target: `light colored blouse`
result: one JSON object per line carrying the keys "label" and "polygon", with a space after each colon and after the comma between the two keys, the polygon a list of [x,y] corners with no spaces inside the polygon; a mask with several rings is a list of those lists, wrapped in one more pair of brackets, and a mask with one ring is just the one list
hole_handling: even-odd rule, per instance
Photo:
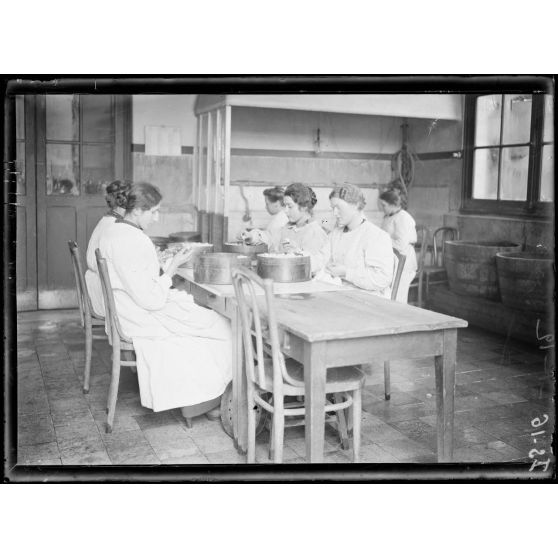
{"label": "light colored blouse", "polygon": [[402,209],[394,214],[389,216],[385,215],[382,222],[381,228],[389,234],[394,248],[407,257],[404,270],[408,273],[415,273],[417,269],[417,261],[414,246],[417,242],[416,223],[412,216],[406,211]]}
{"label": "light colored blouse", "polygon": [[344,265],[346,269],[345,281],[349,282],[360,288],[371,291],[388,298],[393,277],[394,265],[394,255],[389,235],[384,231],[364,218],[362,223],[352,231],[344,232],[343,228],[335,228],[329,235],[331,255],[329,263]]}
{"label": "light colored blouse", "polygon": [[311,269],[313,274],[324,268],[329,258],[329,247],[328,236],[317,221],[311,221],[300,227],[296,225],[288,224],[281,229],[278,243],[273,247],[273,251],[278,252],[283,252],[282,244],[285,240],[289,240],[298,249],[310,255],[311,259]]}

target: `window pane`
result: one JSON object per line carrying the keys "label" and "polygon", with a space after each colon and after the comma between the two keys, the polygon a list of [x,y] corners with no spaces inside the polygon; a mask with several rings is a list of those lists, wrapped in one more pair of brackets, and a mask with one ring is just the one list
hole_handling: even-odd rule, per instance
{"label": "window pane", "polygon": [[502,95],[490,95],[477,97],[476,108],[475,146],[496,145],[500,143],[501,106]]}
{"label": "window pane", "polygon": [[475,151],[474,158],[473,181],[473,198],[478,199],[497,199],[498,170],[499,166],[499,149],[479,149]]}
{"label": "window pane", "polygon": [[111,95],[81,95],[83,118],[82,125],[83,129],[82,134],[83,141],[92,141],[96,142],[109,141],[113,141],[113,124],[111,104]]}
{"label": "window pane", "polygon": [[77,180],[79,165],[79,147],[75,145],[47,144],[46,154],[47,178],[47,195],[79,195],[79,184]]}
{"label": "window pane", "polygon": [[104,193],[104,189],[114,178],[114,170],[112,156],[112,147],[108,145],[106,146],[83,146],[83,152],[82,181],[84,193],[89,194],[100,194]]}
{"label": "window pane", "polygon": [[21,94],[16,97],[16,139],[20,140],[24,139],[25,135],[25,129],[24,106],[24,98]]}
{"label": "window pane", "polygon": [[545,95],[544,118],[544,125],[543,142],[550,142],[554,141],[554,133],[553,110],[553,96],[549,95]]}
{"label": "window pane", "polygon": [[71,141],[79,139],[79,101],[77,95],[46,95],[46,131],[47,139]]}
{"label": "window pane", "polygon": [[503,135],[503,144],[507,144],[528,143],[530,138],[531,113],[532,109],[532,95],[504,95],[504,112]]}
{"label": "window pane", "polygon": [[542,152],[542,165],[541,184],[540,201],[546,202],[550,202],[554,201],[554,149],[554,145],[544,145]]}
{"label": "window pane", "polygon": [[16,171],[18,174],[16,175],[17,187],[17,193],[24,194],[26,193],[25,184],[25,143],[22,141],[18,141],[16,144]]}
{"label": "window pane", "polygon": [[502,170],[500,188],[500,199],[504,200],[523,201],[527,199],[527,184],[529,156],[529,147],[515,147],[513,148],[502,148]]}

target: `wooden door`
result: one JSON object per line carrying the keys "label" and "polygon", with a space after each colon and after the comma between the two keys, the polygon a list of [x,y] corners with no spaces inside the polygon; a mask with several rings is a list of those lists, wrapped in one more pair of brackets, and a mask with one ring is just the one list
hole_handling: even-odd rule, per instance
{"label": "wooden door", "polygon": [[68,240],[76,240],[84,256],[90,235],[99,219],[107,210],[104,195],[105,186],[115,179],[129,178],[130,173],[129,156],[131,145],[128,135],[129,124],[123,120],[125,100],[112,95],[44,95],[36,97],[36,187],[37,209],[37,280],[39,309],[68,308],[75,307],[77,303],[74,279],[68,247]]}
{"label": "wooden door", "polygon": [[18,310],[37,310],[37,261],[36,208],[34,131],[34,96],[16,96],[16,168],[17,172],[16,201],[16,297]]}

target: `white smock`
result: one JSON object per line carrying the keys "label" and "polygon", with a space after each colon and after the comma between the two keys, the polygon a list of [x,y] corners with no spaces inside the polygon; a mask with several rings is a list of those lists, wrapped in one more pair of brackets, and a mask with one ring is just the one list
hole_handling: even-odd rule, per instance
{"label": "white smock", "polygon": [[329,258],[329,247],[328,236],[317,221],[310,221],[301,226],[292,224],[288,224],[281,229],[278,243],[272,248],[277,252],[283,252],[282,244],[285,240],[289,240],[297,249],[309,255],[311,259],[311,269],[312,273],[316,273],[323,269]]}
{"label": "white smock", "polygon": [[232,377],[232,358],[231,327],[227,320],[212,310],[197,305],[190,294],[170,288],[172,281],[168,274],[159,275],[159,264],[154,245],[148,236],[138,227],[124,221],[115,223],[100,240],[100,252],[106,260],[114,295],[117,313],[124,333],[132,339],[136,356],[141,402],[143,406],[159,411],[198,404],[221,396]]}
{"label": "white smock", "polygon": [[116,218],[115,214],[110,213],[102,217],[97,224],[91,235],[87,249],[86,255],[87,269],[85,275],[85,280],[93,310],[97,314],[104,317],[105,313],[104,302],[100,280],[98,272],[95,251],[99,246],[99,240],[105,233],[115,222]]}
{"label": "white smock", "polygon": [[346,266],[346,273],[344,280],[358,287],[372,292],[382,297],[389,298],[391,293],[391,285],[393,278],[395,256],[393,252],[390,238],[388,234],[375,225],[363,218],[362,223],[354,229],[345,232],[343,228],[335,228],[329,235],[331,253],[330,264]]}
{"label": "white smock", "polygon": [[401,278],[396,300],[407,303],[409,288],[417,272],[417,260],[414,246],[417,242],[416,223],[412,216],[406,211],[402,209],[392,215],[388,215],[384,216],[381,227],[384,230],[389,234],[394,249],[406,256],[406,259]]}

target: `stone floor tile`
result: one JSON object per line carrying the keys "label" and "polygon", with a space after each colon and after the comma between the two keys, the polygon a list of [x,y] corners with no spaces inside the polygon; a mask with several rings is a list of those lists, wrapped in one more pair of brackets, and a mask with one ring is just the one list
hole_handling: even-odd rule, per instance
{"label": "stone floor tile", "polygon": [[85,422],[94,423],[93,417],[89,408],[87,405],[83,406],[82,406],[81,402],[79,407],[73,408],[71,406],[58,410],[56,408],[51,411],[54,426],[71,424],[77,422]]}
{"label": "stone floor tile", "polygon": [[160,464],[161,461],[154,451],[152,447],[145,437],[141,430],[114,433],[103,438],[108,454],[113,464]]}
{"label": "stone floor tile", "polygon": [[378,445],[376,444],[365,444],[361,446],[360,453],[360,463],[395,463],[399,462],[399,459]]}
{"label": "stone floor tile", "polygon": [[[284,446],[288,447],[294,451],[298,455],[302,457],[306,457],[306,443],[304,438],[297,438],[295,439],[285,440]],[[341,448],[340,442],[334,445],[329,442],[324,440],[324,454],[331,452],[336,451]]]}
{"label": "stone floor tile", "polygon": [[205,455],[200,452],[190,455],[170,458],[161,460],[161,464],[168,465],[206,465],[211,464],[209,460]]}
{"label": "stone floor tile", "polygon": [[58,399],[50,401],[49,404],[53,414],[58,414],[62,415],[66,413],[72,414],[73,413],[82,412],[86,413],[89,411],[89,407],[85,398],[82,395],[78,397],[74,397],[67,399]]}
{"label": "stone floor tile", "polygon": [[17,454],[17,465],[61,465],[61,460],[57,442],[50,442],[34,445],[23,445],[18,447]]}
{"label": "stone floor tile", "polygon": [[386,441],[378,444],[381,448],[398,459],[405,459],[432,455],[434,452],[426,446],[413,441],[409,438]]}
{"label": "stone floor tile", "polygon": [[467,426],[465,427],[454,427],[454,448],[465,447],[482,443],[489,443],[497,441],[495,437],[473,426]]}
{"label": "stone floor tile", "polygon": [[361,426],[361,433],[362,443],[379,443],[390,440],[405,438],[405,435],[394,426],[400,423],[394,423],[390,425],[386,423],[376,424],[378,425]]}
{"label": "stone floor tile", "polygon": [[220,434],[216,435],[210,435],[202,437],[197,437],[193,440],[199,449],[205,454],[213,453],[221,451],[235,450],[233,440],[224,431]]}
{"label": "stone floor tile", "polygon": [[338,451],[326,453],[323,459],[323,463],[352,463],[353,461],[352,454],[352,450],[348,451],[338,450]]}
{"label": "stone floor tile", "polygon": [[67,423],[59,424],[55,424],[56,437],[58,441],[67,440],[78,438],[96,437],[99,433],[99,429],[96,423],[93,420],[84,422],[80,421],[71,421]]}
{"label": "stone floor tile", "polygon": [[172,415],[170,411],[156,412],[150,411],[150,414],[144,414],[136,416],[136,420],[140,428],[144,430],[163,427],[171,425],[179,425],[177,419]]}
{"label": "stone floor tile", "polygon": [[87,438],[75,438],[65,441],[59,441],[60,453],[63,465],[110,465],[111,463],[104,444],[99,434],[95,437]]}
{"label": "stone floor tile", "polygon": [[[142,432],[150,445],[159,459],[162,460],[192,455],[200,452],[200,449],[194,440],[187,435],[184,431],[167,430],[159,429],[149,429]],[[218,449],[224,449],[222,442]]]}
{"label": "stone floor tile", "polygon": [[[273,463],[273,461],[269,459],[269,443],[257,443],[256,448],[256,463],[267,464]],[[284,445],[283,450],[283,462],[294,459],[298,458],[300,456],[290,447]]]}
{"label": "stone floor tile", "polygon": [[506,404],[522,402],[528,401],[526,399],[510,391],[500,390],[502,391],[493,391],[485,392],[481,395],[485,398],[495,401],[499,404]]}
{"label": "stone floor tile", "polygon": [[229,450],[213,452],[204,454],[206,458],[210,464],[246,464],[246,456],[239,453],[234,449],[229,449]]}
{"label": "stone floor tile", "polygon": [[107,421],[108,416],[105,409],[100,409],[92,410],[93,417],[100,433],[103,438],[115,433],[135,431],[140,429],[139,425],[134,417],[119,413],[118,406],[113,421],[112,431],[109,435],[106,431]]}
{"label": "stone floor tile", "polygon": [[42,444],[56,441],[56,435],[50,414],[42,413],[40,414],[19,415],[17,420],[18,434],[18,445],[24,446]]}
{"label": "stone floor tile", "polygon": [[507,461],[502,454],[495,449],[488,448],[485,444],[479,444],[461,448],[455,449],[453,455],[453,462],[470,463],[499,463]]}

